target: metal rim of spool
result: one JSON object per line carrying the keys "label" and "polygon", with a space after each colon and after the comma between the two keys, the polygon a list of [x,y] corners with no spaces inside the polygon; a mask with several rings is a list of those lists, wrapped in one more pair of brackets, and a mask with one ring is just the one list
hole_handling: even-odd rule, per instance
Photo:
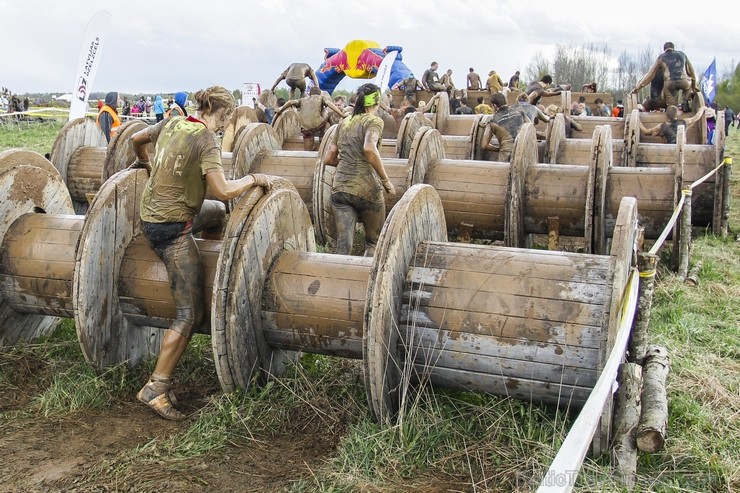
{"label": "metal rim of spool", "polygon": [[334,218],[331,208],[331,203],[330,199],[333,187],[333,181],[336,170],[336,166],[329,166],[325,164],[325,157],[328,150],[329,144],[333,141],[334,135],[338,130],[338,125],[334,124],[326,132],[320,144],[317,156],[316,166],[313,178],[312,202],[313,218],[318,242],[323,245],[328,244],[334,247],[336,239],[332,232],[334,231]]}
{"label": "metal rim of spool", "polygon": [[58,134],[52,147],[51,158],[52,165],[59,171],[66,184],[69,161],[72,155],[78,148],[83,146],[98,147],[107,147],[108,143],[103,132],[93,119],[83,117],[71,121],[64,125]]}
{"label": "metal rim of spool", "polygon": [[[148,127],[147,123],[141,120],[129,120],[121,125],[118,129],[117,133],[112,137],[107,151],[105,163],[102,169],[102,181],[104,181],[117,172],[125,169],[134,162],[136,158],[131,141],[131,137],[137,132]],[[153,156],[154,146],[150,144],[150,155]]]}
{"label": "metal rim of spool", "polygon": [[132,239],[140,231],[139,214],[139,198],[148,177],[147,171],[140,169],[119,172],[105,182],[93,201],[85,218],[75,258],[73,289],[74,318],[79,342],[86,360],[94,368],[98,370],[124,362],[133,367],[144,357],[157,353],[163,331],[157,328],[150,329],[130,323],[122,314],[118,292],[118,277],[123,256]]}
{"label": "metal rim of spool", "polygon": [[525,243],[524,212],[524,183],[529,165],[537,163],[538,156],[535,125],[526,122],[521,128],[516,138],[510,168],[505,209],[505,241],[507,246],[516,247],[522,247]]}
{"label": "metal rim of spool", "polygon": [[363,351],[364,374],[367,398],[372,414],[378,422],[384,423],[394,418],[400,409],[399,385],[401,385],[402,373],[399,364],[403,357],[398,341],[400,336],[395,330],[399,327],[402,292],[406,275],[419,243],[426,241],[447,241],[447,230],[441,200],[431,185],[418,184],[410,188],[393,208],[383,226],[376,249],[368,281],[364,318]]}
{"label": "metal rim of spool", "polygon": [[591,152],[591,166],[595,171],[593,198],[593,227],[592,240],[593,248],[592,253],[601,254],[606,254],[607,243],[606,232],[606,202],[609,170],[612,166],[612,143],[611,126],[604,125],[594,133]]}
{"label": "metal rim of spool", "polygon": [[407,189],[416,184],[424,183],[428,169],[431,163],[445,158],[444,151],[444,144],[440,132],[436,129],[430,127],[422,126],[417,132],[410,150],[408,160],[409,164],[407,177],[405,187]]}
{"label": "metal rim of spool", "polygon": [[307,208],[297,191],[289,181],[275,177],[273,183],[273,188],[265,194],[257,188],[247,193],[232,212],[221,249],[213,291],[213,309],[211,317],[211,335],[218,376],[223,390],[230,391],[240,387],[246,389],[254,378],[263,383],[272,373],[281,356],[267,344],[262,333],[262,298],[270,267],[283,251],[290,250],[314,252],[316,248],[313,230]]}
{"label": "metal rim of spool", "polygon": [[[74,214],[73,204],[67,186],[59,173],[46,158],[33,151],[18,149],[12,149],[0,152],[0,190],[8,191],[0,200],[0,246],[9,228],[23,214],[41,211],[47,214]],[[22,341],[28,341],[49,333],[56,325],[58,319],[47,315],[27,314],[19,313],[8,306],[0,295],[0,347]]]}

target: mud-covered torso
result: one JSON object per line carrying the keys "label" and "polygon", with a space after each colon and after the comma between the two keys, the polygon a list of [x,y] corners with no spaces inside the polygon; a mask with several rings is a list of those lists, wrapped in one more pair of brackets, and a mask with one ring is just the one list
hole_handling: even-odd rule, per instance
{"label": "mud-covered torso", "polygon": [[685,121],[681,119],[674,120],[670,120],[662,124],[660,132],[665,139],[667,143],[671,144],[675,144],[677,141],[677,130],[679,125],[685,126]]}
{"label": "mud-covered torso", "polygon": [[489,120],[493,124],[493,132],[498,140],[502,151],[508,151],[513,149],[514,142],[521,127],[528,119],[524,112],[519,107],[504,106],[497,111]]}
{"label": "mud-covered torso", "polygon": [[146,221],[155,223],[170,222],[182,222],[190,220],[200,211],[205,196],[207,185],[204,176],[210,171],[222,170],[221,155],[216,135],[199,122],[186,117],[175,117],[163,121],[147,129],[155,146],[155,154],[152,160],[152,169],[141,199],[141,218]]}
{"label": "mud-covered torso", "polygon": [[680,80],[685,77],[686,73],[685,71],[686,61],[685,54],[679,51],[669,50],[660,55],[660,58],[666,68],[667,80]]}
{"label": "mud-covered torso", "polygon": [[333,191],[338,192],[345,192],[362,198],[369,201],[379,203],[384,201],[380,179],[365,156],[364,149],[365,136],[369,132],[377,133],[379,143],[382,136],[384,123],[380,117],[366,113],[361,115],[348,117],[341,122],[334,136],[334,142],[338,149],[338,164],[335,171]]}
{"label": "mud-covered torso", "polygon": [[321,95],[309,95],[301,100],[299,110],[302,126],[306,130],[313,130],[318,128],[324,124],[328,116],[325,110],[325,96]]}

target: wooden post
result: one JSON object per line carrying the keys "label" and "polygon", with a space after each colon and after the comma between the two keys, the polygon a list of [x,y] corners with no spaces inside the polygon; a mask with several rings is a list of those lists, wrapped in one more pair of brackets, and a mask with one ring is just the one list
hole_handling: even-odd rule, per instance
{"label": "wooden post", "polygon": [[641,411],[641,403],[642,367],[634,363],[625,363],[620,366],[618,379],[619,388],[616,394],[616,406],[614,426],[615,432],[612,452],[613,466],[617,475],[628,491],[632,491],[636,484],[637,454],[636,437]]}
{"label": "wooden post", "polygon": [[548,217],[548,250],[555,251],[559,249],[559,232],[560,226],[559,221],[559,217]]}
{"label": "wooden post", "polygon": [[723,180],[722,178],[723,186],[721,191],[722,195],[722,212],[720,233],[722,237],[727,236],[731,197],[730,188],[731,190],[732,161],[732,157],[725,157],[724,159]]}
{"label": "wooden post", "polygon": [[647,333],[649,324],[653,298],[656,268],[659,256],[645,252],[638,252],[638,266],[640,283],[639,290],[639,296],[635,321],[630,341],[628,360],[642,365],[645,357],[647,342]]}
{"label": "wooden post", "polygon": [[697,286],[699,283],[699,273],[703,266],[701,262],[697,262],[697,263],[689,272],[684,282],[690,286]]}
{"label": "wooden post", "polygon": [[644,452],[652,453],[662,450],[664,446],[668,413],[666,381],[670,366],[670,359],[666,348],[659,346],[650,346],[647,351],[643,368],[642,408],[639,425],[637,431],[637,447]]}
{"label": "wooden post", "polygon": [[680,231],[678,257],[678,264],[677,273],[680,278],[685,278],[688,272],[691,238],[691,206],[692,190],[687,188],[682,191],[685,197],[680,220]]}

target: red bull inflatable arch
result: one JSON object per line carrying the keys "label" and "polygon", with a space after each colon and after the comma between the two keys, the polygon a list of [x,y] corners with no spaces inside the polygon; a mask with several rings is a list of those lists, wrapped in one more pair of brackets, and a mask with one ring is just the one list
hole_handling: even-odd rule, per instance
{"label": "red bull inflatable arch", "polygon": [[390,46],[382,47],[374,41],[366,40],[352,40],[346,44],[343,49],[335,48],[325,48],[324,60],[316,72],[320,88],[331,94],[342,79],[346,76],[358,79],[369,79],[374,78],[381,63],[386,55],[394,51],[398,53],[391,69],[389,87],[393,87],[397,83],[408,76],[411,72],[402,60],[401,46]]}

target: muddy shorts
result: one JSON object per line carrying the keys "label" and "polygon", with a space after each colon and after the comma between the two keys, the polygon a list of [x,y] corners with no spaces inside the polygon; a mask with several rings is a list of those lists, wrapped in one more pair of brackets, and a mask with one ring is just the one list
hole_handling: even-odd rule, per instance
{"label": "muddy shorts", "polygon": [[163,261],[167,271],[168,277],[176,308],[176,318],[169,328],[189,339],[195,330],[202,322],[204,309],[203,276],[198,247],[192,234],[192,221],[184,222],[152,223],[141,221],[143,233],[159,258]]}

